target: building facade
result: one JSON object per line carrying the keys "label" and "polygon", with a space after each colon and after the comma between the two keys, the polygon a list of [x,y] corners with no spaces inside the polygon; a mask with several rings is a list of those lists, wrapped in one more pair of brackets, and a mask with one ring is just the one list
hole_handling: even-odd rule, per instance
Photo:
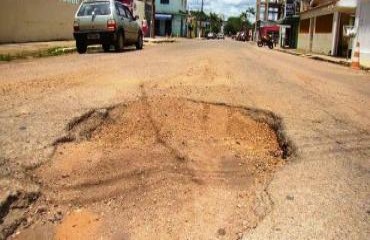
{"label": "building facade", "polygon": [[1,0],[0,17],[0,43],[31,42],[36,41],[68,40],[73,39],[73,26],[74,16],[80,4],[81,0],[34,0],[30,1],[18,0]]}
{"label": "building facade", "polygon": [[[135,17],[136,15],[139,19],[137,20],[142,29],[143,33],[145,37],[149,37],[150,36],[150,32],[152,21],[152,0],[131,0],[132,1],[132,10]],[[130,0],[126,0],[126,1],[130,1]]]}
{"label": "building facade", "polygon": [[[261,28],[265,26],[270,26],[277,25],[277,21],[282,18],[283,14],[283,6],[284,0],[257,0],[256,3],[256,12],[255,17],[256,15],[255,34],[254,38],[257,42],[261,37],[259,33],[260,29]],[[272,37],[277,41],[278,41],[279,36],[277,35]]]}
{"label": "building facade", "polygon": [[185,37],[187,33],[187,0],[156,0],[156,6],[155,4],[156,13],[155,18],[156,35],[161,36],[172,36]]}
{"label": "building facade", "polygon": [[280,26],[280,31],[279,42],[281,47],[284,48],[297,48],[298,37],[299,23],[300,15],[299,17],[300,9],[300,0],[284,0],[283,5],[283,12],[282,17],[278,22]]}
{"label": "building facade", "polygon": [[277,21],[281,18],[283,11],[283,0],[257,0],[256,3],[256,21]]}
{"label": "building facade", "polygon": [[[352,43],[351,39],[343,35],[343,29],[347,26],[354,25],[356,6],[356,0],[301,0],[300,24],[298,38],[298,49],[303,51],[335,56],[346,56],[352,50]],[[352,4],[344,4],[350,2]]]}
{"label": "building facade", "polygon": [[370,68],[370,1],[368,0],[358,0],[358,4],[356,12],[355,31],[356,34],[355,39],[353,42],[353,50],[355,47],[356,43],[359,43],[360,47],[360,65],[364,67]]}

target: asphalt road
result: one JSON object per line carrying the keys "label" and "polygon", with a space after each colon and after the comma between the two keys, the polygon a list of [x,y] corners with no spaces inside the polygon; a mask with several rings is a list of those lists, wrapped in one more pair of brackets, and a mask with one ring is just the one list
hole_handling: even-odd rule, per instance
{"label": "asphalt road", "polygon": [[[272,173],[265,183],[263,191],[256,193],[255,200],[251,205],[259,217],[257,223],[241,229],[237,237],[245,239],[370,239],[370,74],[332,64],[294,56],[234,41],[185,41],[148,47],[142,51],[127,50],[122,53],[104,53],[94,52],[84,55],[76,54],[0,64],[0,161],[2,179],[15,180],[22,186],[31,179],[39,179],[37,169],[50,163],[55,147],[51,145],[66,134],[66,126],[71,120],[84,114],[92,109],[105,109],[140,100],[143,95],[143,87],[148,97],[185,98],[196,102],[217,103],[271,111],[283,119],[286,134],[296,147],[296,154],[287,159],[287,163]],[[211,239],[218,238],[231,239],[227,234],[228,228],[222,229],[222,222],[218,221],[221,230],[212,235],[190,235]],[[88,222],[96,217],[88,215],[81,216]],[[178,235],[174,232],[164,237],[170,239]],[[34,231],[37,227],[19,231],[21,237],[23,231]],[[62,225],[62,232],[71,231],[68,227]],[[135,239],[146,238],[132,233]],[[113,230],[107,236],[116,236]],[[65,205],[68,213],[73,209]],[[77,221],[72,215],[70,222]],[[203,204],[207,205],[207,199],[203,199]],[[94,206],[95,215],[99,208]],[[89,210],[90,205],[82,206]],[[37,226],[36,220],[30,223]]]}

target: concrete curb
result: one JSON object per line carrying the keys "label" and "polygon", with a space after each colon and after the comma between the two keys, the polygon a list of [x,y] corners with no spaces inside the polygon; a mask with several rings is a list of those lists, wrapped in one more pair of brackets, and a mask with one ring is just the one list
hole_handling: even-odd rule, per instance
{"label": "concrete curb", "polygon": [[327,62],[336,64],[345,66],[349,67],[351,65],[350,62],[342,61],[343,60],[336,61],[320,57],[321,56],[307,56],[307,58],[315,60]]}
{"label": "concrete curb", "polygon": [[148,38],[144,38],[144,42],[149,43],[159,44],[162,43],[172,43],[176,42],[176,39],[173,38],[169,39],[171,38],[167,39],[156,39]]}
{"label": "concrete curb", "polygon": [[[77,52],[77,51],[76,47],[64,47],[60,46],[62,47],[56,47],[45,49],[41,49],[30,51],[26,51],[18,53],[13,55],[9,53],[10,54],[4,54],[0,55],[0,62],[4,62],[22,59],[37,58],[47,57],[65,55],[63,54],[68,54]],[[101,49],[101,46],[89,46],[88,49],[91,50],[97,50]]]}
{"label": "concrete curb", "polygon": [[332,63],[335,64],[349,67],[350,66],[350,62],[345,61],[341,60],[332,60],[324,57],[318,56],[320,55],[315,55],[300,53],[284,50],[285,49],[274,48],[274,50],[279,52],[286,53],[292,55],[299,56],[315,60]]}
{"label": "concrete curb", "polygon": [[[56,50],[56,52],[60,52],[65,54],[72,53],[76,52],[77,50],[77,48],[75,47],[69,47],[67,48],[61,48]],[[90,46],[89,45],[88,50],[97,50],[101,49],[101,46]]]}

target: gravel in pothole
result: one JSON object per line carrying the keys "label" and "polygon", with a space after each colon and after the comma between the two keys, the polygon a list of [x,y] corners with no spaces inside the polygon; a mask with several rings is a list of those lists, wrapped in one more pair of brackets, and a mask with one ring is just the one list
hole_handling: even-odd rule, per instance
{"label": "gravel in pothole", "polygon": [[268,124],[254,119],[243,109],[208,103],[200,103],[183,99],[159,97],[151,98],[143,98],[139,101],[117,107],[110,110],[107,117],[90,135],[88,139],[58,145],[52,160],[35,171],[44,189],[44,195],[51,203],[66,206],[82,206],[99,215],[104,223],[99,231],[107,239],[125,236],[129,239],[210,239],[214,238],[233,239],[240,237],[240,233],[255,226],[270,207],[266,197],[259,195],[267,184],[275,170],[284,163],[276,134]]}

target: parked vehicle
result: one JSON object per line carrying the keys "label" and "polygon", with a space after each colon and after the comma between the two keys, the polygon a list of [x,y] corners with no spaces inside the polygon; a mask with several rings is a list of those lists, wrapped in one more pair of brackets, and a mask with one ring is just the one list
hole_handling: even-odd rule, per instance
{"label": "parked vehicle", "polygon": [[210,31],[207,35],[207,39],[216,39],[217,37],[215,33],[211,32]]}
{"label": "parked vehicle", "polygon": [[271,49],[275,48],[274,47],[274,45],[273,41],[272,41],[270,36],[263,36],[262,39],[257,42],[258,47],[268,46]]}
{"label": "parked vehicle", "polygon": [[138,23],[136,21],[138,17],[133,17],[131,11],[124,5],[120,2],[112,0],[84,0],[81,4],[75,16],[74,27],[74,36],[76,43],[77,51],[81,54],[86,53],[88,45],[97,44],[102,44],[103,50],[107,53],[113,44],[115,51],[121,51],[125,45],[136,45],[136,49],[139,50],[143,48],[143,34]]}
{"label": "parked vehicle", "polygon": [[225,39],[225,37],[223,33],[218,33],[217,35],[217,39]]}
{"label": "parked vehicle", "polygon": [[275,36],[278,36],[279,34],[279,26],[264,26],[259,29],[259,33],[260,39],[257,43],[258,46],[260,47],[267,46],[271,49],[275,48],[274,47],[274,43],[276,44]]}
{"label": "parked vehicle", "polygon": [[244,32],[238,32],[236,36],[236,40],[239,41],[246,41],[246,33]]}

